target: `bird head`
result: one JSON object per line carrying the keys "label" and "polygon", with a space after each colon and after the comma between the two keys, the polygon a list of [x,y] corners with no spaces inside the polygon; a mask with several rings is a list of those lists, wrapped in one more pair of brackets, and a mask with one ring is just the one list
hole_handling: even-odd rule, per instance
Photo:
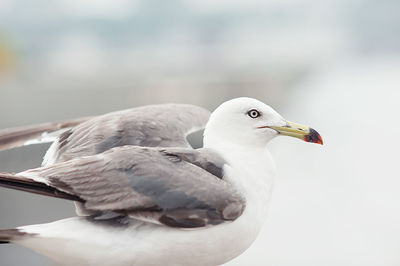
{"label": "bird head", "polygon": [[312,143],[323,144],[322,138],[317,131],[309,127],[299,124],[287,121],[271,107],[260,101],[252,98],[243,97],[230,100],[218,106],[211,115],[206,127],[204,134],[204,140],[205,146],[216,145],[219,141],[229,142],[242,145],[264,146],[272,139],[277,136],[282,135],[293,137]]}

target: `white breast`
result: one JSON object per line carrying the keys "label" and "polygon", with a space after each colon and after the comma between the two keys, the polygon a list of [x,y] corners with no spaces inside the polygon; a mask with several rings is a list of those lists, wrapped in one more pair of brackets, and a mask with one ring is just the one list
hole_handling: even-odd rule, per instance
{"label": "white breast", "polygon": [[254,150],[250,156],[244,153],[236,157],[228,157],[229,166],[224,169],[228,179],[242,192],[246,199],[246,207],[242,215],[235,221],[200,229],[178,229],[141,222],[137,222],[127,227],[107,227],[89,222],[83,218],[72,218],[58,221],[48,224],[22,227],[24,231],[35,233],[39,236],[19,242],[19,243],[51,258],[62,265],[199,265],[220,265],[236,257],[246,250],[253,242],[257,236],[265,219],[269,199],[275,174],[275,168],[268,152],[264,150],[254,157]]}

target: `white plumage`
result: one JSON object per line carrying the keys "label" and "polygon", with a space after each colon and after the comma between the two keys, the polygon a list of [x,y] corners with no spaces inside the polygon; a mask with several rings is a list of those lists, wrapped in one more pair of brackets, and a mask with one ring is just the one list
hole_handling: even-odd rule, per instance
{"label": "white plumage", "polygon": [[[141,219],[131,215],[116,218],[96,220],[92,217],[76,217],[62,220],[47,224],[31,225],[17,228],[20,234],[27,234],[17,237],[10,237],[6,240],[22,245],[51,258],[61,265],[204,265],[219,265],[225,263],[239,255],[248,248],[258,235],[266,216],[275,176],[275,166],[266,146],[269,140],[286,130],[305,136],[310,133],[300,128],[292,129],[289,123],[271,108],[258,100],[247,98],[238,98],[224,103],[212,113],[205,129],[204,138],[204,147],[221,156],[225,161],[222,166],[223,174],[221,181],[234,188],[244,198],[243,213],[214,225],[206,218],[207,224],[193,228],[177,228],[156,220],[158,216],[154,213]],[[64,190],[54,185],[51,176],[43,176],[43,169],[21,172],[20,176],[53,186],[62,191],[69,193],[75,190]],[[193,190],[203,190],[194,180],[190,187],[182,187],[181,191],[186,194]],[[194,219],[203,215],[194,208],[187,215],[186,219]],[[226,204],[222,216],[239,205]],[[161,193],[156,186],[153,193]],[[88,201],[81,194],[73,194]],[[207,163],[217,164],[212,158]],[[64,164],[71,168],[74,164]],[[220,195],[209,195],[214,198]],[[129,149],[125,147],[115,149]],[[152,196],[157,200],[157,195]]]}

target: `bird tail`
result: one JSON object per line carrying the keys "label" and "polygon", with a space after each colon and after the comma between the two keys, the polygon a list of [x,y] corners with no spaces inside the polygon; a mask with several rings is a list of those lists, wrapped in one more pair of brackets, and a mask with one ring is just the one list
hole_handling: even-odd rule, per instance
{"label": "bird tail", "polygon": [[33,125],[11,128],[0,130],[0,151],[14,148],[26,145],[43,143],[52,142],[62,133],[66,130],[90,119],[92,117],[84,117],[75,119],[58,122],[50,123],[45,123]]}
{"label": "bird tail", "polygon": [[22,239],[27,237],[34,236],[35,234],[23,232],[22,230],[15,228],[13,229],[4,229],[0,230],[0,244],[7,244],[13,241]]}
{"label": "bird tail", "polygon": [[40,182],[35,181],[31,179],[13,174],[9,173],[0,173],[0,187],[3,187],[11,189],[23,191],[41,195],[64,199],[83,202],[81,201],[83,200],[78,197],[64,192]]}
{"label": "bird tail", "polygon": [[[28,178],[9,173],[0,173],[0,187],[3,187],[23,191],[30,192],[36,194],[77,201],[82,201],[79,197],[60,191],[47,185],[43,183],[38,182]],[[4,229],[0,230],[0,244],[5,244],[22,239],[36,235],[37,234],[32,233],[28,233],[17,228],[12,229]]]}

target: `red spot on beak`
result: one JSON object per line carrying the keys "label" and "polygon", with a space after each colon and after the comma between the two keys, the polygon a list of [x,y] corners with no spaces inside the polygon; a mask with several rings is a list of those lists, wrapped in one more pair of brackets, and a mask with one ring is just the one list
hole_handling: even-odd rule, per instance
{"label": "red spot on beak", "polygon": [[323,145],[323,141],[319,133],[315,130],[311,128],[309,134],[305,135],[304,137],[304,141],[309,142],[315,143]]}

